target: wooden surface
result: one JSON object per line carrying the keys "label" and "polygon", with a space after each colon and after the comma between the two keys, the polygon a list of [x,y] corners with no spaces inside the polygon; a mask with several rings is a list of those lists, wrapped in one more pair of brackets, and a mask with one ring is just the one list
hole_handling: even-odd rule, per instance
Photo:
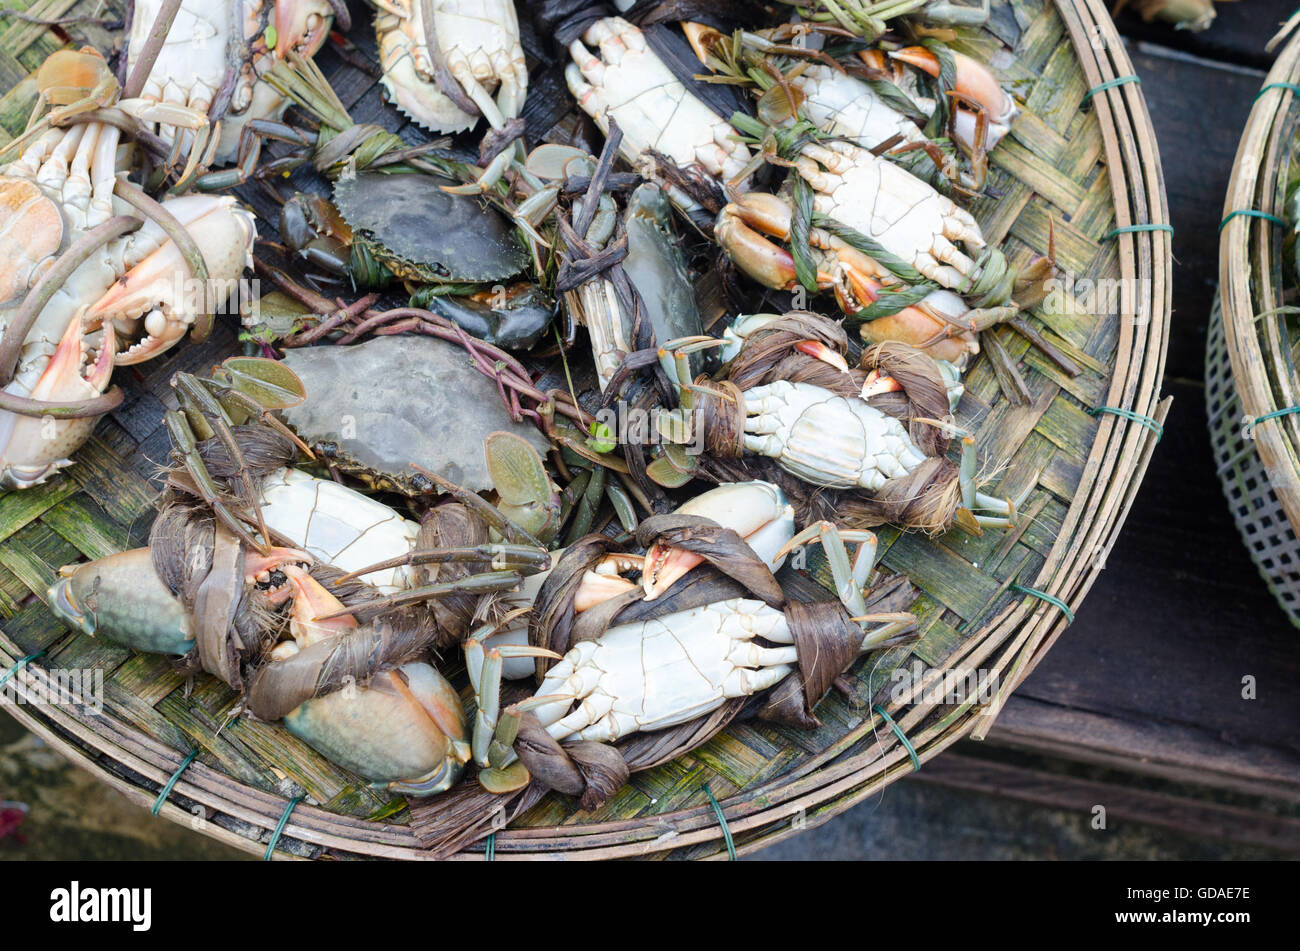
{"label": "wooden surface", "polygon": [[[1159,140],[1175,233],[1174,319],[1164,391],[1176,398],[1163,438],[1122,535],[1075,623],[1011,700],[988,742],[1228,790],[1267,795],[1291,803],[1300,799],[1300,636],[1273,602],[1240,541],[1214,471],[1207,435],[1202,381],[1207,320],[1217,274],[1219,221],[1227,180],[1247,112],[1263,80],[1264,44],[1294,3],[1258,2],[1220,5],[1220,19],[1206,34],[1189,35],[1151,28],[1124,14],[1119,23],[1126,36],[1150,36],[1168,47],[1134,41],[1130,47]],[[1256,678],[1256,700],[1242,699],[1244,676]]]}

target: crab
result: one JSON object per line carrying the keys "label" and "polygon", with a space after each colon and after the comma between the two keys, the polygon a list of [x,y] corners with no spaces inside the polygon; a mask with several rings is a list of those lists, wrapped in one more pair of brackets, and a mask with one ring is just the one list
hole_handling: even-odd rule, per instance
{"label": "crab", "polygon": [[[676,515],[700,516],[736,533],[773,573],[785,563],[784,545],[795,535],[794,511],[783,491],[777,485],[759,479],[741,483],[724,483],[689,499],[675,510]],[[623,576],[630,572],[640,572],[639,586],[645,602],[661,599],[704,560],[698,553],[656,539],[641,557],[612,552],[585,572],[573,607],[578,614],[635,589],[638,585]],[[494,648],[528,643],[528,619],[525,615],[506,623],[482,641],[483,658],[491,658]],[[506,597],[508,605],[531,609],[541,587],[550,574],[550,569],[525,577],[518,592]],[[513,681],[532,675],[535,666],[530,658],[503,659],[502,676]],[[553,553],[553,563],[558,561],[562,552]]]}
{"label": "crab", "polygon": [[[740,318],[742,328],[720,341],[691,342],[672,347],[668,356],[678,364],[677,381],[688,381],[688,354],[694,347],[720,345],[731,357],[723,374],[742,373],[742,381],[723,391],[703,377],[688,386],[679,384],[679,406],[660,427],[666,438],[700,440],[712,452],[736,458],[747,452],[773,459],[780,468],[813,487],[859,491],[868,497],[890,499],[885,510],[906,512],[917,502],[916,514],[898,519],[905,526],[938,533],[956,524],[978,535],[985,527],[1004,528],[1014,525],[1021,500],[999,499],[977,491],[975,439],[950,420],[962,391],[956,367],[896,341],[878,345],[863,355],[863,367],[851,372],[841,353],[825,345],[838,328],[821,316],[795,312],[780,319],[761,314]],[[750,348],[764,349],[772,339],[792,356],[782,361],[770,353],[761,363],[768,368],[756,375],[744,370],[742,358]],[[820,368],[819,382],[783,379],[779,374],[793,372],[798,361],[805,361],[799,372]],[[941,456],[951,436],[961,439],[961,462],[956,467]],[[904,399],[906,409],[887,412],[872,399],[895,394]],[[895,374],[909,377],[917,395],[915,399]],[[713,441],[708,430],[736,433]],[[923,441],[920,432],[943,435]]]}
{"label": "crab", "polygon": [[347,20],[347,4],[315,0],[244,0],[221,4],[182,0],[160,46],[150,46],[150,36],[163,25],[158,21],[165,11],[165,0],[140,0],[135,5],[127,45],[129,82],[135,82],[134,94],[149,102],[211,119],[213,124],[180,126],[160,117],[157,132],[170,145],[176,157],[187,156],[187,172],[180,176],[182,182],[193,181],[193,175],[213,165],[234,163],[252,142],[242,135],[250,122],[280,117],[289,101],[261,78],[267,70],[292,52],[309,57],[321,48],[337,15]]}
{"label": "crab", "polygon": [[[284,411],[285,422],[336,469],[359,479],[370,488],[420,495],[436,489],[429,477],[410,464],[414,463],[474,493],[494,488],[493,460],[483,454],[484,439],[501,430],[513,433],[534,450],[546,453],[551,443],[530,423],[512,421],[494,383],[468,365],[461,347],[424,336],[381,336],[357,345],[293,349],[286,352],[284,365],[300,378],[312,398]],[[509,449],[494,439],[489,448]]]}
{"label": "crab", "polygon": [[[863,338],[873,343],[889,339],[900,340],[926,350],[937,359],[956,361],[979,352],[978,331],[1015,315],[1017,308],[1004,306],[973,309],[956,293],[943,287],[930,292],[924,299],[893,314],[865,322],[862,326]],[[753,191],[724,206],[715,227],[715,238],[736,266],[765,286],[781,290],[793,290],[800,284],[793,254],[770,238],[789,238],[792,213],[789,202],[775,195]],[[869,256],[823,228],[814,227],[809,230],[809,245],[820,258],[815,275],[817,289],[832,290],[842,311],[854,315],[900,281]]]}
{"label": "crab", "polygon": [[[482,709],[490,714],[475,729],[472,746],[476,761],[490,765],[489,776],[508,769],[517,757],[512,745],[522,714],[532,712],[551,737],[563,744],[582,740],[611,743],[639,732],[667,729],[708,714],[731,698],[748,697],[775,686],[795,671],[800,659],[784,609],[753,598],[731,598],[645,620],[613,625],[595,639],[579,642],[549,669],[532,697],[500,709],[493,692],[499,681],[497,665],[484,662],[477,642],[465,642],[467,667]],[[864,591],[872,582],[877,542],[872,532],[842,531],[825,521],[792,536],[778,551],[780,557],[808,541],[823,544],[845,610],[863,631],[859,651],[871,651],[907,632],[916,621],[908,614],[869,615]],[[851,560],[845,542],[858,544]]]}
{"label": "crab", "polygon": [[970,213],[894,164],[858,146],[843,141],[829,140],[825,145],[812,142],[803,145],[795,170],[813,188],[813,210],[856,230],[918,270],[926,278],[948,288],[956,289],[973,282],[978,273],[976,262],[958,247],[958,242],[974,253],[986,247],[979,225]]}
{"label": "crab", "polygon": [[[635,167],[645,152],[651,148],[683,166],[697,165],[710,175],[725,180],[742,178],[752,156],[733,128],[684,87],[648,45],[643,32],[620,17],[611,17],[595,21],[569,48],[573,61],[566,69],[566,80],[579,105],[607,135],[613,119],[624,134],[619,149],[624,158]],[[668,190],[676,205],[690,212],[699,205],[675,186]],[[599,57],[588,48],[596,47]],[[744,188],[738,180],[734,187]]]}
{"label": "crab", "polygon": [[[10,145],[22,151],[0,174],[0,229],[9,250],[0,269],[0,327],[4,334],[0,364],[0,486],[25,487],[39,483],[68,463],[68,456],[89,434],[96,416],[111,407],[103,393],[114,365],[139,364],[175,346],[193,326],[201,338],[210,329],[212,312],[223,303],[250,262],[255,227],[251,216],[228,197],[182,196],[158,204],[114,172],[119,129],[109,122],[83,121],[58,125],[98,101],[114,101],[116,86],[100,54],[87,50],[54,54],[37,73],[41,99],[55,108],[33,120],[27,133]],[[84,377],[81,371],[91,348],[97,351]]]}
{"label": "crab", "polygon": [[375,21],[384,89],[395,106],[422,127],[440,133],[460,132],[475,126],[481,114],[496,130],[518,116],[526,96],[528,77],[514,4],[509,0],[375,0],[378,10]]}

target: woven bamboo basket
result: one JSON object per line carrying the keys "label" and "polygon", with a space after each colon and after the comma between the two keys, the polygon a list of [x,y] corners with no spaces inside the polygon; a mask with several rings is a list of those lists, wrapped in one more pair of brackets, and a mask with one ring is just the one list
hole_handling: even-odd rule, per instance
{"label": "woven bamboo basket", "polygon": [[[808,734],[756,722],[736,723],[689,755],[639,774],[597,812],[581,812],[574,801],[554,794],[453,858],[716,858],[751,853],[837,815],[913,771],[963,737],[984,737],[1004,702],[1068,625],[1101,570],[1137,491],[1170,403],[1159,396],[1170,314],[1170,227],[1160,164],[1141,89],[1101,0],[995,0],[989,27],[965,33],[954,46],[995,65],[1025,106],[1013,132],[991,156],[991,196],[973,204],[986,236],[1020,262],[1047,251],[1053,233],[1058,266],[1076,282],[1121,282],[1118,305],[1092,309],[1067,290],[1029,316],[1040,332],[1084,369],[1069,378],[1009,330],[993,331],[1025,371],[1032,399],[1026,406],[1008,405],[985,358],[970,369],[959,421],[978,430],[981,450],[1001,467],[992,491],[1011,497],[1032,486],[1018,528],[977,538],[954,532],[936,539],[885,531],[880,542],[886,568],[907,573],[919,588],[920,640],[864,659],[852,670],[850,696],[830,695],[817,710],[823,727]],[[168,377],[179,368],[205,367],[234,347],[233,329],[223,326],[208,340],[121,381],[128,401],[100,426],[71,468],[41,487],[0,497],[0,670],[18,698],[49,688],[54,668],[93,668],[104,672],[104,709],[97,715],[76,706],[9,704],[4,708],[51,746],[142,806],[247,851],[279,858],[441,858],[422,837],[421,806],[390,798],[323,759],[276,725],[231,716],[237,697],[214,678],[199,677],[190,690],[165,661],[66,630],[41,600],[59,565],[141,544],[148,529],[152,463],[168,451],[159,420]],[[64,39],[36,26],[8,25],[0,61],[11,90],[0,106],[10,133],[27,119],[32,84],[19,81]],[[325,70],[358,120],[398,125],[366,75],[337,63]],[[955,703],[933,696],[936,683],[971,670],[996,677],[996,690]],[[528,107],[564,83],[543,64],[535,74]],[[44,16],[84,12],[96,4],[35,3]],[[374,46],[365,16],[352,34],[361,54],[373,58]]]}
{"label": "woven bamboo basket", "polygon": [[1300,380],[1295,363],[1296,332],[1288,327],[1288,301],[1283,288],[1283,244],[1286,234],[1282,217],[1300,108],[1295,92],[1300,76],[1300,34],[1291,35],[1300,19],[1293,17],[1277,38],[1288,37],[1251,110],[1237,154],[1225,202],[1220,244],[1220,289],[1211,321],[1206,360],[1207,406],[1217,469],[1236,524],[1258,570],[1292,623],[1300,627],[1300,545],[1295,528],[1300,522],[1300,419],[1293,410],[1300,401]]}

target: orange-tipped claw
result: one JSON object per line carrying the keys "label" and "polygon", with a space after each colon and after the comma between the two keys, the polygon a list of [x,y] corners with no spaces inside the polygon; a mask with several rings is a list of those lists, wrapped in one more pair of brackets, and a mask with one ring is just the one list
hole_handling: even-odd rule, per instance
{"label": "orange-tipped claw", "polygon": [[681,578],[703,561],[702,557],[696,553],[655,542],[646,553],[642,573],[642,583],[645,594],[645,600],[654,600],[667,591]]}
{"label": "orange-tipped claw", "polygon": [[345,610],[345,606],[308,573],[296,565],[288,564],[282,568],[290,584],[293,601],[291,617],[291,632],[299,647],[305,647],[312,643],[357,627],[357,622],[351,615],[345,614],[323,620],[317,618]]}
{"label": "orange-tipped claw", "polygon": [[622,594],[635,587],[634,583],[617,575],[605,574],[588,570],[584,574],[574,601],[574,610],[579,613],[589,609],[611,598]]}
{"label": "orange-tipped claw", "polygon": [[901,391],[902,387],[898,380],[890,376],[881,375],[877,370],[871,370],[864,382],[861,392],[861,398],[866,399],[873,395]]}
{"label": "orange-tipped claw", "polygon": [[723,35],[717,30],[702,23],[690,21],[682,21],[681,27],[697,58],[703,63],[707,64],[712,46],[719,40],[724,39]]}
{"label": "orange-tipped claw", "polygon": [[848,372],[848,364],[843,355],[819,341],[809,339],[799,342],[794,346],[798,351],[815,358],[836,368],[842,372]]}
{"label": "orange-tipped claw", "polygon": [[[956,71],[954,91],[977,103],[984,109],[991,122],[1006,122],[1015,108],[1010,96],[1002,88],[992,73],[982,64],[966,55],[951,50]],[[893,58],[913,66],[936,78],[940,72],[940,62],[933,52],[923,47],[911,46],[888,54]]]}

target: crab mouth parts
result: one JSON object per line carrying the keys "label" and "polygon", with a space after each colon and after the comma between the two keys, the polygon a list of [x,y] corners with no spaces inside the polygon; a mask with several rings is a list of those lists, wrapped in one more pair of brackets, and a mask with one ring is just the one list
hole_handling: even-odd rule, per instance
{"label": "crab mouth parts", "polygon": [[288,602],[292,594],[287,568],[295,568],[305,571],[309,571],[315,561],[307,553],[293,549],[274,548],[264,555],[249,552],[245,559],[245,583],[264,596],[271,605],[280,606]]}

